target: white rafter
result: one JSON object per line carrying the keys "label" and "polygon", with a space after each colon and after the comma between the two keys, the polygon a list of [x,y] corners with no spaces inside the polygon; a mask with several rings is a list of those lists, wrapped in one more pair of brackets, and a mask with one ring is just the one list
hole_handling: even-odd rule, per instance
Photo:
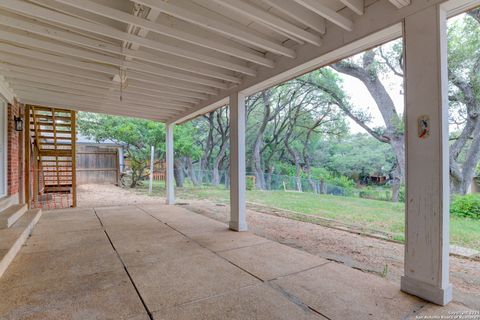
{"label": "white rafter", "polygon": [[106,25],[97,24],[47,9],[31,4],[17,0],[4,0],[0,3],[0,7],[20,13],[29,16],[61,24],[66,26],[75,28],[122,41],[132,42],[144,47],[163,52],[172,54],[203,63],[219,66],[224,68],[241,72],[255,72],[240,61],[234,62],[230,59],[222,59],[201,53],[188,50],[175,46],[147,39],[121,31]]}
{"label": "white rafter", "polygon": [[298,4],[291,0],[263,0],[270,5],[284,14],[304,24],[314,30],[322,34],[324,34],[326,30],[325,27],[325,19],[319,16],[313,12]]}
{"label": "white rafter", "polygon": [[202,77],[175,71],[173,71],[160,67],[132,61],[124,61],[120,59],[90,51],[53,43],[28,36],[6,31],[0,30],[0,38],[19,44],[36,48],[52,52],[56,52],[71,56],[114,66],[121,68],[126,68],[146,73],[150,73],[156,75],[160,74],[165,77],[181,80],[194,83],[198,83],[217,88],[224,89],[228,88],[228,85],[221,81],[209,79]]}
{"label": "white rafter", "polygon": [[122,22],[128,23],[148,30],[159,34],[164,35],[197,45],[223,53],[252,62],[261,65],[269,67],[273,67],[273,61],[254,51],[247,48],[241,49],[202,37],[150,21],[134,16],[128,14],[122,11],[118,10],[87,0],[56,0],[59,2],[73,6],[80,9],[84,10]]}
{"label": "white rafter", "polygon": [[353,31],[353,22],[347,18],[346,18],[330,8],[323,4],[321,0],[293,0],[296,2],[328,20],[342,28],[348,31]]}
{"label": "white rafter", "polygon": [[226,6],[251,18],[258,22],[269,26],[275,30],[279,30],[304,41],[316,45],[321,45],[321,38],[318,36],[302,29],[297,26],[278,17],[252,4],[245,2],[242,0],[212,0],[223,6]]}
{"label": "white rafter", "polygon": [[342,0],[340,1],[357,14],[359,15],[363,15],[364,11],[364,0]]}
{"label": "white rafter", "polygon": [[174,5],[161,0],[137,0],[137,2],[156,9],[160,10],[178,18],[214,31],[257,46],[274,53],[294,58],[295,54],[294,50],[284,47],[282,44],[271,41],[257,34],[253,31],[239,24],[232,22],[228,24],[221,21],[214,20],[196,13]]}

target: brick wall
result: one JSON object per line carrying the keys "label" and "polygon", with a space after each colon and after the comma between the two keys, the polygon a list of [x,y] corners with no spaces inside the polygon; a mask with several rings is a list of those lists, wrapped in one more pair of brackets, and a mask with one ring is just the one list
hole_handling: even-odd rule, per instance
{"label": "brick wall", "polygon": [[20,162],[19,157],[21,138],[21,133],[16,131],[15,132],[15,128],[14,117],[20,117],[20,109],[21,107],[19,103],[15,102],[13,104],[9,104],[8,107],[7,128],[8,134],[8,145],[7,150],[8,154],[7,189],[8,195],[11,196],[16,195],[19,191],[19,186],[20,182],[19,169]]}

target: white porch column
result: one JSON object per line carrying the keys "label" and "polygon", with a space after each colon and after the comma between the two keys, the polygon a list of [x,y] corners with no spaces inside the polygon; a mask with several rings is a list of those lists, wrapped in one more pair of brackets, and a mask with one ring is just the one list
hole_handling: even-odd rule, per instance
{"label": "white porch column", "polygon": [[173,139],[174,124],[167,124],[166,127],[166,203],[172,206],[175,202],[174,187],[175,183],[174,174],[174,137]]}
{"label": "white porch column", "polygon": [[230,113],[230,221],[229,225],[230,229],[237,231],[247,231],[246,218],[246,212],[245,193],[246,189],[245,178],[245,128],[246,122],[245,101],[245,97],[237,92],[231,95],[229,99]]}
{"label": "white porch column", "polygon": [[[448,129],[448,92],[446,26],[446,13],[438,6],[433,6],[407,17],[405,21],[406,111],[406,188],[407,192],[406,205],[406,224],[405,273],[401,281],[401,290],[440,305],[445,305],[452,300],[452,287],[449,281],[449,192]],[[428,122],[427,131],[421,126]]]}

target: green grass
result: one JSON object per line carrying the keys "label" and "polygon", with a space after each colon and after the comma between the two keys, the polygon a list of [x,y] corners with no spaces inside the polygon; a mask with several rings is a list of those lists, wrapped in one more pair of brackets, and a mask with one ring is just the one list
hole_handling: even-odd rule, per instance
{"label": "green grass", "polygon": [[[367,228],[379,230],[394,234],[393,239],[403,242],[405,229],[404,222],[404,213],[405,207],[403,203],[395,203],[384,201],[326,195],[319,195],[311,193],[305,193],[274,191],[252,191],[247,191],[247,201],[275,208],[332,219],[345,223],[359,225]],[[464,218],[451,217],[450,232],[450,242],[454,244],[480,250],[480,220],[476,220]],[[186,187],[177,189],[178,197],[182,199],[206,199],[224,202],[229,202],[229,191],[223,188],[201,187]],[[154,195],[163,195],[162,183],[154,183]],[[139,188],[144,192],[148,189],[148,183]]]}

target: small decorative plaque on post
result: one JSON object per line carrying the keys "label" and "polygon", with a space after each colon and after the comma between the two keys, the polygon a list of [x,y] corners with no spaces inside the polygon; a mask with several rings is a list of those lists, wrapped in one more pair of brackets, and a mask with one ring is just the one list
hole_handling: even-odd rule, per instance
{"label": "small decorative plaque on post", "polygon": [[421,115],[423,116],[418,117],[418,137],[421,139],[425,139],[429,137],[430,135],[430,120],[429,116],[425,115]]}

